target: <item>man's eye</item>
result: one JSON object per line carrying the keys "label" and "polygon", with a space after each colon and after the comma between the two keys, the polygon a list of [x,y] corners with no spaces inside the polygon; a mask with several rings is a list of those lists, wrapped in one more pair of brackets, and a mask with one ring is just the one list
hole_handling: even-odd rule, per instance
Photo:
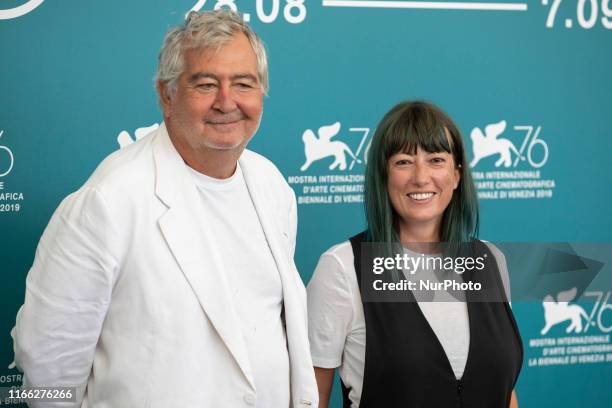
{"label": "man's eye", "polygon": [[213,90],[215,87],[216,89],[216,84],[212,83],[200,83],[195,86],[196,89],[202,91],[206,91]]}
{"label": "man's eye", "polygon": [[253,85],[249,83],[238,83],[235,85],[239,88],[237,89],[248,90],[253,88]]}

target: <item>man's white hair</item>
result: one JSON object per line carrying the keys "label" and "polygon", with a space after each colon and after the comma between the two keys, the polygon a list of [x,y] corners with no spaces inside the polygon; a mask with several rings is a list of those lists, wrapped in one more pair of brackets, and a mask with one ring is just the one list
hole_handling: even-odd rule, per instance
{"label": "man's white hair", "polygon": [[235,12],[222,9],[216,11],[198,12],[193,11],[188,16],[184,25],[172,28],[166,34],[162,48],[159,55],[159,62],[155,80],[166,84],[166,93],[171,94],[176,91],[178,78],[184,72],[185,58],[185,51],[192,49],[206,50],[211,49],[218,49],[227,43],[238,33],[243,33],[249,41],[256,56],[258,76],[263,92],[267,94],[269,86],[267,57],[265,47],[261,39]]}

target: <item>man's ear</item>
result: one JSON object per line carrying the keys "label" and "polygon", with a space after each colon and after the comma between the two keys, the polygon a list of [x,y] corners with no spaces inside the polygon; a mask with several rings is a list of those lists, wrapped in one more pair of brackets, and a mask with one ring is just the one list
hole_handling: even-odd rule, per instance
{"label": "man's ear", "polygon": [[168,89],[167,83],[162,81],[157,81],[156,86],[161,107],[162,107],[163,113],[165,118],[169,115],[171,98],[169,94]]}

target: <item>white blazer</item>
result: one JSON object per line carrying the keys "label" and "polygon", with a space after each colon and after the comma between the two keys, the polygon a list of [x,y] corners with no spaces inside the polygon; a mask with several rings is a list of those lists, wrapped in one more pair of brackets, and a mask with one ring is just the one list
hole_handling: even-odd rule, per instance
{"label": "white blazer", "polygon": [[[214,235],[196,221],[206,217],[193,179],[162,125],[157,131],[131,146],[114,153],[104,160],[83,187],[66,198],[56,210],[39,243],[33,265],[27,276],[25,303],[19,311],[13,332],[16,362],[30,386],[77,386],[77,403],[60,406],[129,408],[248,407],[257,404],[257,394],[247,352],[226,279],[222,272]],[[297,219],[295,196],[274,165],[258,154],[245,150],[240,159],[240,164],[267,241],[281,275],[291,378],[291,408],[317,407],[318,397],[308,343],[305,289],[293,261]]]}

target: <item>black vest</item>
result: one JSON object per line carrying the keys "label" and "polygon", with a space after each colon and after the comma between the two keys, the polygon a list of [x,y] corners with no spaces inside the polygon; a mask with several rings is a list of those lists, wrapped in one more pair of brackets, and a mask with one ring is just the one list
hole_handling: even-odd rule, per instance
{"label": "black vest", "polygon": [[[366,344],[364,374],[360,408],[444,408],[451,407],[474,408],[508,408],[511,396],[522,365],[523,350],[519,332],[508,302],[471,302],[468,293],[467,304],[469,319],[470,341],[466,367],[461,380],[457,380],[442,346],[416,302],[364,302],[362,297],[366,329]],[[350,239],[354,255],[354,264],[360,288],[363,294],[361,272],[361,244],[364,240],[365,232]],[[483,286],[492,284],[503,289],[495,261],[491,263],[496,265],[486,274],[496,281],[483,283]],[[344,407],[350,408],[349,389],[342,383]],[[489,259],[495,259],[483,242],[474,241],[479,250],[488,253]]]}

